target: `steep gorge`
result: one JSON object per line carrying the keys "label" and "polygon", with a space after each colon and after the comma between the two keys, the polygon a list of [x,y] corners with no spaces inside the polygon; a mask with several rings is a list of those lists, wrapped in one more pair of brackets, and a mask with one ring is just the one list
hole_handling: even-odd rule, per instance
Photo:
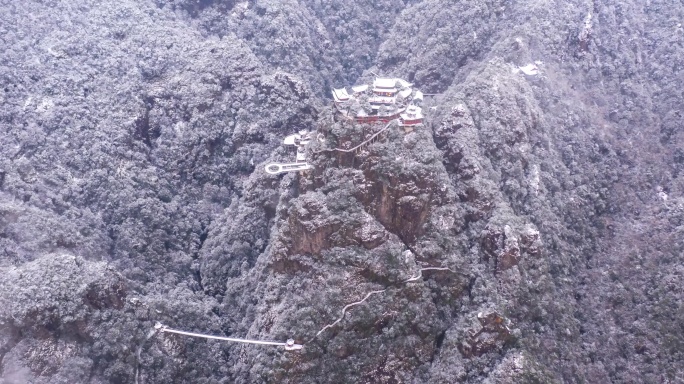
{"label": "steep gorge", "polygon": [[[373,382],[382,383],[521,382],[680,382],[683,378],[682,162],[681,98],[684,6],[676,1],[478,1],[217,1],[158,0],[138,2],[35,1],[1,4],[3,64],[0,68],[0,269],[0,382]],[[374,72],[403,77],[430,93],[427,127],[406,134],[394,127],[357,153],[317,152],[340,144],[361,142],[378,128],[335,122],[327,97],[329,88],[370,78]],[[280,143],[284,135],[303,128],[318,130],[326,138],[311,149],[313,171],[272,177],[261,170],[267,161],[293,156]],[[194,331],[271,340],[295,339],[306,346],[298,352],[197,340],[165,334],[147,338],[155,321]],[[526,76],[517,67],[537,61],[540,75]],[[377,291],[339,320],[342,308]]]}

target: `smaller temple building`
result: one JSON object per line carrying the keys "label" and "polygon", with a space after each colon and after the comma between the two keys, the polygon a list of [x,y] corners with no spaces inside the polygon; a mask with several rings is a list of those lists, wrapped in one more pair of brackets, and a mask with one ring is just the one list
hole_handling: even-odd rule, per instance
{"label": "smaller temple building", "polygon": [[265,165],[265,171],[270,174],[277,174],[287,172],[305,171],[311,169],[311,165],[307,162],[306,146],[312,141],[312,133],[306,130],[302,130],[297,133],[289,135],[284,139],[283,144],[296,147],[296,151],[295,162],[291,163],[270,163]]}

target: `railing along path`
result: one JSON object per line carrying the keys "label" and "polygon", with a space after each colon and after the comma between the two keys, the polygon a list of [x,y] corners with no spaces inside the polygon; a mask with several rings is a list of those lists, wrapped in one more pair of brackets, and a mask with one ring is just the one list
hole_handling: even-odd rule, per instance
{"label": "railing along path", "polygon": [[[284,347],[284,349],[289,351],[302,349],[305,344],[297,344],[293,338],[289,339],[285,342],[268,341],[228,337],[185,331],[171,328],[158,322],[152,331],[145,340],[149,339],[154,333],[170,333],[199,338],[219,340],[239,343],[261,345],[267,346]],[[326,325],[317,332],[307,343],[312,342],[324,332],[342,322],[350,309],[364,303],[371,297],[375,295],[387,292],[390,288],[381,289],[368,292],[362,299],[348,304],[342,308],[340,316],[333,322]],[[408,279],[402,281],[398,284],[405,284],[417,281],[421,279],[424,271],[449,271],[454,273],[456,272],[447,267],[426,267],[418,270],[417,274]],[[138,360],[140,360],[140,353],[142,346],[137,350]],[[136,374],[136,383],[137,381],[137,372]]]}

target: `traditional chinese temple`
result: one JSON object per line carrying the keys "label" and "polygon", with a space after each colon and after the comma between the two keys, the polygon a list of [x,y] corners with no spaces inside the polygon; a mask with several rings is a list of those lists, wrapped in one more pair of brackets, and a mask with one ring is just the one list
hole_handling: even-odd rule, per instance
{"label": "traditional chinese temple", "polygon": [[360,123],[387,122],[398,119],[401,126],[415,126],[423,123],[422,111],[419,105],[423,99],[423,93],[413,88],[411,83],[399,78],[376,77],[373,83],[353,86],[349,88],[341,88],[332,90],[335,107],[341,116]]}

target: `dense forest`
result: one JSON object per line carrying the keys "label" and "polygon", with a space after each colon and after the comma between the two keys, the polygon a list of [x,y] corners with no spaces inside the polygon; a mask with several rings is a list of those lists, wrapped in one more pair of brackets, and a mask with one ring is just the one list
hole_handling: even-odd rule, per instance
{"label": "dense forest", "polygon": [[[674,0],[488,0],[466,1],[428,0],[129,0],[89,2],[84,0],[0,0],[0,383],[684,383],[684,41],[684,3]],[[379,127],[336,119],[330,88],[370,82],[376,75],[404,78],[426,93],[426,124],[410,133],[394,127],[360,151],[339,154],[325,148],[352,146],[368,138]],[[281,142],[286,135],[305,129],[318,134],[309,153],[311,171],[270,176],[263,165],[294,156]],[[158,321],[172,328],[230,337],[302,343],[302,350],[224,342],[163,333],[153,327]],[[532,75],[519,69],[531,63],[539,69]]]}

